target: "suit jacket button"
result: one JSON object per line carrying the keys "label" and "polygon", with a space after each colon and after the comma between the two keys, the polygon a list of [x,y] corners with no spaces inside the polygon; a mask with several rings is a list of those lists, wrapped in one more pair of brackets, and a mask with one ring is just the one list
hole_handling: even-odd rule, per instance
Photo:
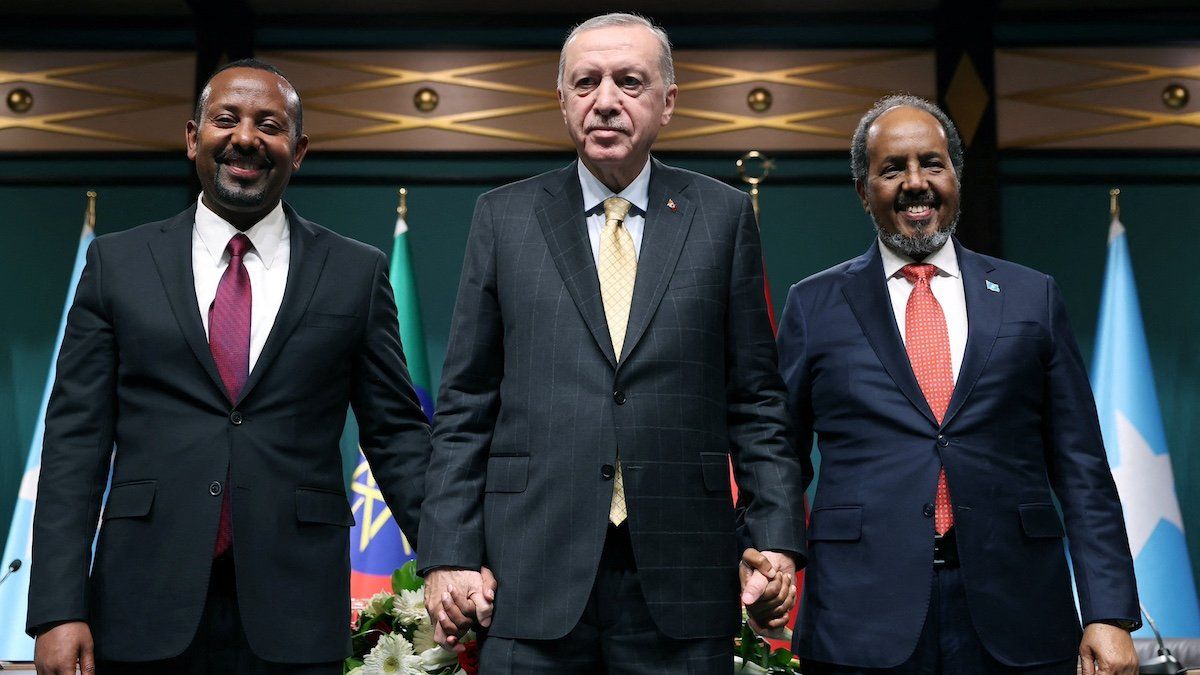
{"label": "suit jacket button", "polygon": [[210,495],[214,496],[218,496],[223,492],[223,487],[221,483],[217,481],[213,481],[209,486]]}
{"label": "suit jacket button", "polygon": [[613,399],[617,405],[623,405],[626,401],[626,396],[623,391],[618,390],[613,393]]}
{"label": "suit jacket button", "polygon": [[937,444],[941,447],[946,447],[950,444],[950,440],[948,437],[939,434],[937,438]]}
{"label": "suit jacket button", "polygon": [[928,503],[924,504],[922,512],[925,517],[929,518],[934,516],[935,512],[935,508],[933,504]]}
{"label": "suit jacket button", "polygon": [[237,425],[241,425],[243,421],[243,417],[240,411],[235,410],[231,413],[229,418],[232,424]]}
{"label": "suit jacket button", "polygon": [[603,480],[611,480],[615,474],[615,470],[614,465],[606,464],[601,467],[601,476]]}

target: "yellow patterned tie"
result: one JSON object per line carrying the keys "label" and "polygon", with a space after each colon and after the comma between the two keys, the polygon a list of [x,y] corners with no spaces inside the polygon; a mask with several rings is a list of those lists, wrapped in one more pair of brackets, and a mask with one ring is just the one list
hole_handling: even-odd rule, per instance
{"label": "yellow patterned tie", "polygon": [[[627,326],[636,275],[637,259],[632,237],[622,224],[632,204],[624,198],[613,196],[604,201],[605,217],[606,221],[600,235],[598,274],[603,305],[615,355],[620,361]],[[620,525],[627,517],[621,467],[619,457],[616,463],[609,519],[614,525]]]}

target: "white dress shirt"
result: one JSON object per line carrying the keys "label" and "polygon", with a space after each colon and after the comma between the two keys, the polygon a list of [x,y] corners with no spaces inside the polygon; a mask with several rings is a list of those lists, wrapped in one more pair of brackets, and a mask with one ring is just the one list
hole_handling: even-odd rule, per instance
{"label": "white dress shirt", "polygon": [[606,220],[602,203],[607,198],[616,195],[628,200],[633,205],[623,222],[623,226],[631,235],[636,255],[640,257],[640,249],[645,226],[645,219],[648,203],[648,193],[651,163],[648,158],[645,166],[636,178],[620,193],[614,193],[589,171],[582,162],[577,162],[578,173],[583,196],[583,203],[589,238],[594,260],[598,266],[600,235]]}
{"label": "white dress shirt", "polygon": [[[955,248],[949,240],[942,248],[928,256],[923,262],[937,266],[937,272],[930,280],[931,291],[941,307],[947,323],[953,379],[956,383],[964,355],[968,332],[968,324],[964,288]],[[902,340],[906,340],[906,318],[907,304],[913,285],[904,276],[901,270],[905,265],[915,262],[912,258],[898,254],[879,241],[878,246],[880,250],[885,277],[895,318]]]}
{"label": "white dress shirt", "polygon": [[[250,336],[249,369],[252,371],[273,325],[281,303],[286,285],[290,261],[290,230],[280,202],[268,215],[244,232],[254,246],[243,256],[243,263],[249,275],[252,295]],[[192,266],[197,303],[207,337],[209,333],[209,310],[214,300],[220,280],[231,260],[226,250],[229,240],[240,231],[209,209],[200,198],[197,208],[192,240]]]}

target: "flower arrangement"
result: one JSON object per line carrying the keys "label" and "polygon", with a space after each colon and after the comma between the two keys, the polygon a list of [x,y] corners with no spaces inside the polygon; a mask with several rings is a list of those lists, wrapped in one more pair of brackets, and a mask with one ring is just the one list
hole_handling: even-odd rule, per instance
{"label": "flower arrangement", "polygon": [[[741,630],[735,641],[734,659],[736,675],[800,675],[800,661],[786,648],[773,648],[769,642],[758,635],[749,624],[744,610],[743,612]],[[784,634],[770,636],[790,640],[790,632],[785,627]]]}
{"label": "flower arrangement", "polygon": [[[466,648],[460,655],[441,647],[433,641],[434,629],[424,607],[423,579],[417,575],[415,563],[411,561],[392,573],[392,592],[384,591],[376,594],[361,610],[351,625],[352,656],[344,661],[343,675],[477,675],[479,667],[479,649],[473,633],[468,633],[460,643]],[[739,675],[800,675],[800,663],[787,648],[773,649],[771,644],[754,632],[743,611],[741,630],[735,641],[735,672]]]}
{"label": "flower arrangement", "polygon": [[372,597],[351,624],[352,656],[345,660],[342,671],[346,675],[478,675],[478,647],[473,634],[466,635],[461,643],[466,649],[461,655],[445,649],[433,642],[434,629],[424,607],[423,579],[416,574],[415,563],[411,561],[392,573],[392,592],[383,591]]}

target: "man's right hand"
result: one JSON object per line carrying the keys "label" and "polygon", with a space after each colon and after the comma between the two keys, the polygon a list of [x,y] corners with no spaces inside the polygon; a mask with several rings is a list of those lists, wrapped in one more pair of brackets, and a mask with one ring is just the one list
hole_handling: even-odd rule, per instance
{"label": "man's right hand", "polygon": [[458,653],[465,649],[459,642],[459,637],[477,623],[484,628],[490,625],[495,595],[496,582],[490,570],[485,567],[480,571],[465,569],[441,568],[430,571],[425,578],[425,601],[426,609],[435,628],[434,639],[440,646]]}
{"label": "man's right hand", "polygon": [[75,675],[77,663],[80,673],[87,674],[95,672],[95,664],[93,640],[88,624],[81,621],[73,621],[60,624],[39,635],[35,642],[35,662],[36,672],[40,675]]}

